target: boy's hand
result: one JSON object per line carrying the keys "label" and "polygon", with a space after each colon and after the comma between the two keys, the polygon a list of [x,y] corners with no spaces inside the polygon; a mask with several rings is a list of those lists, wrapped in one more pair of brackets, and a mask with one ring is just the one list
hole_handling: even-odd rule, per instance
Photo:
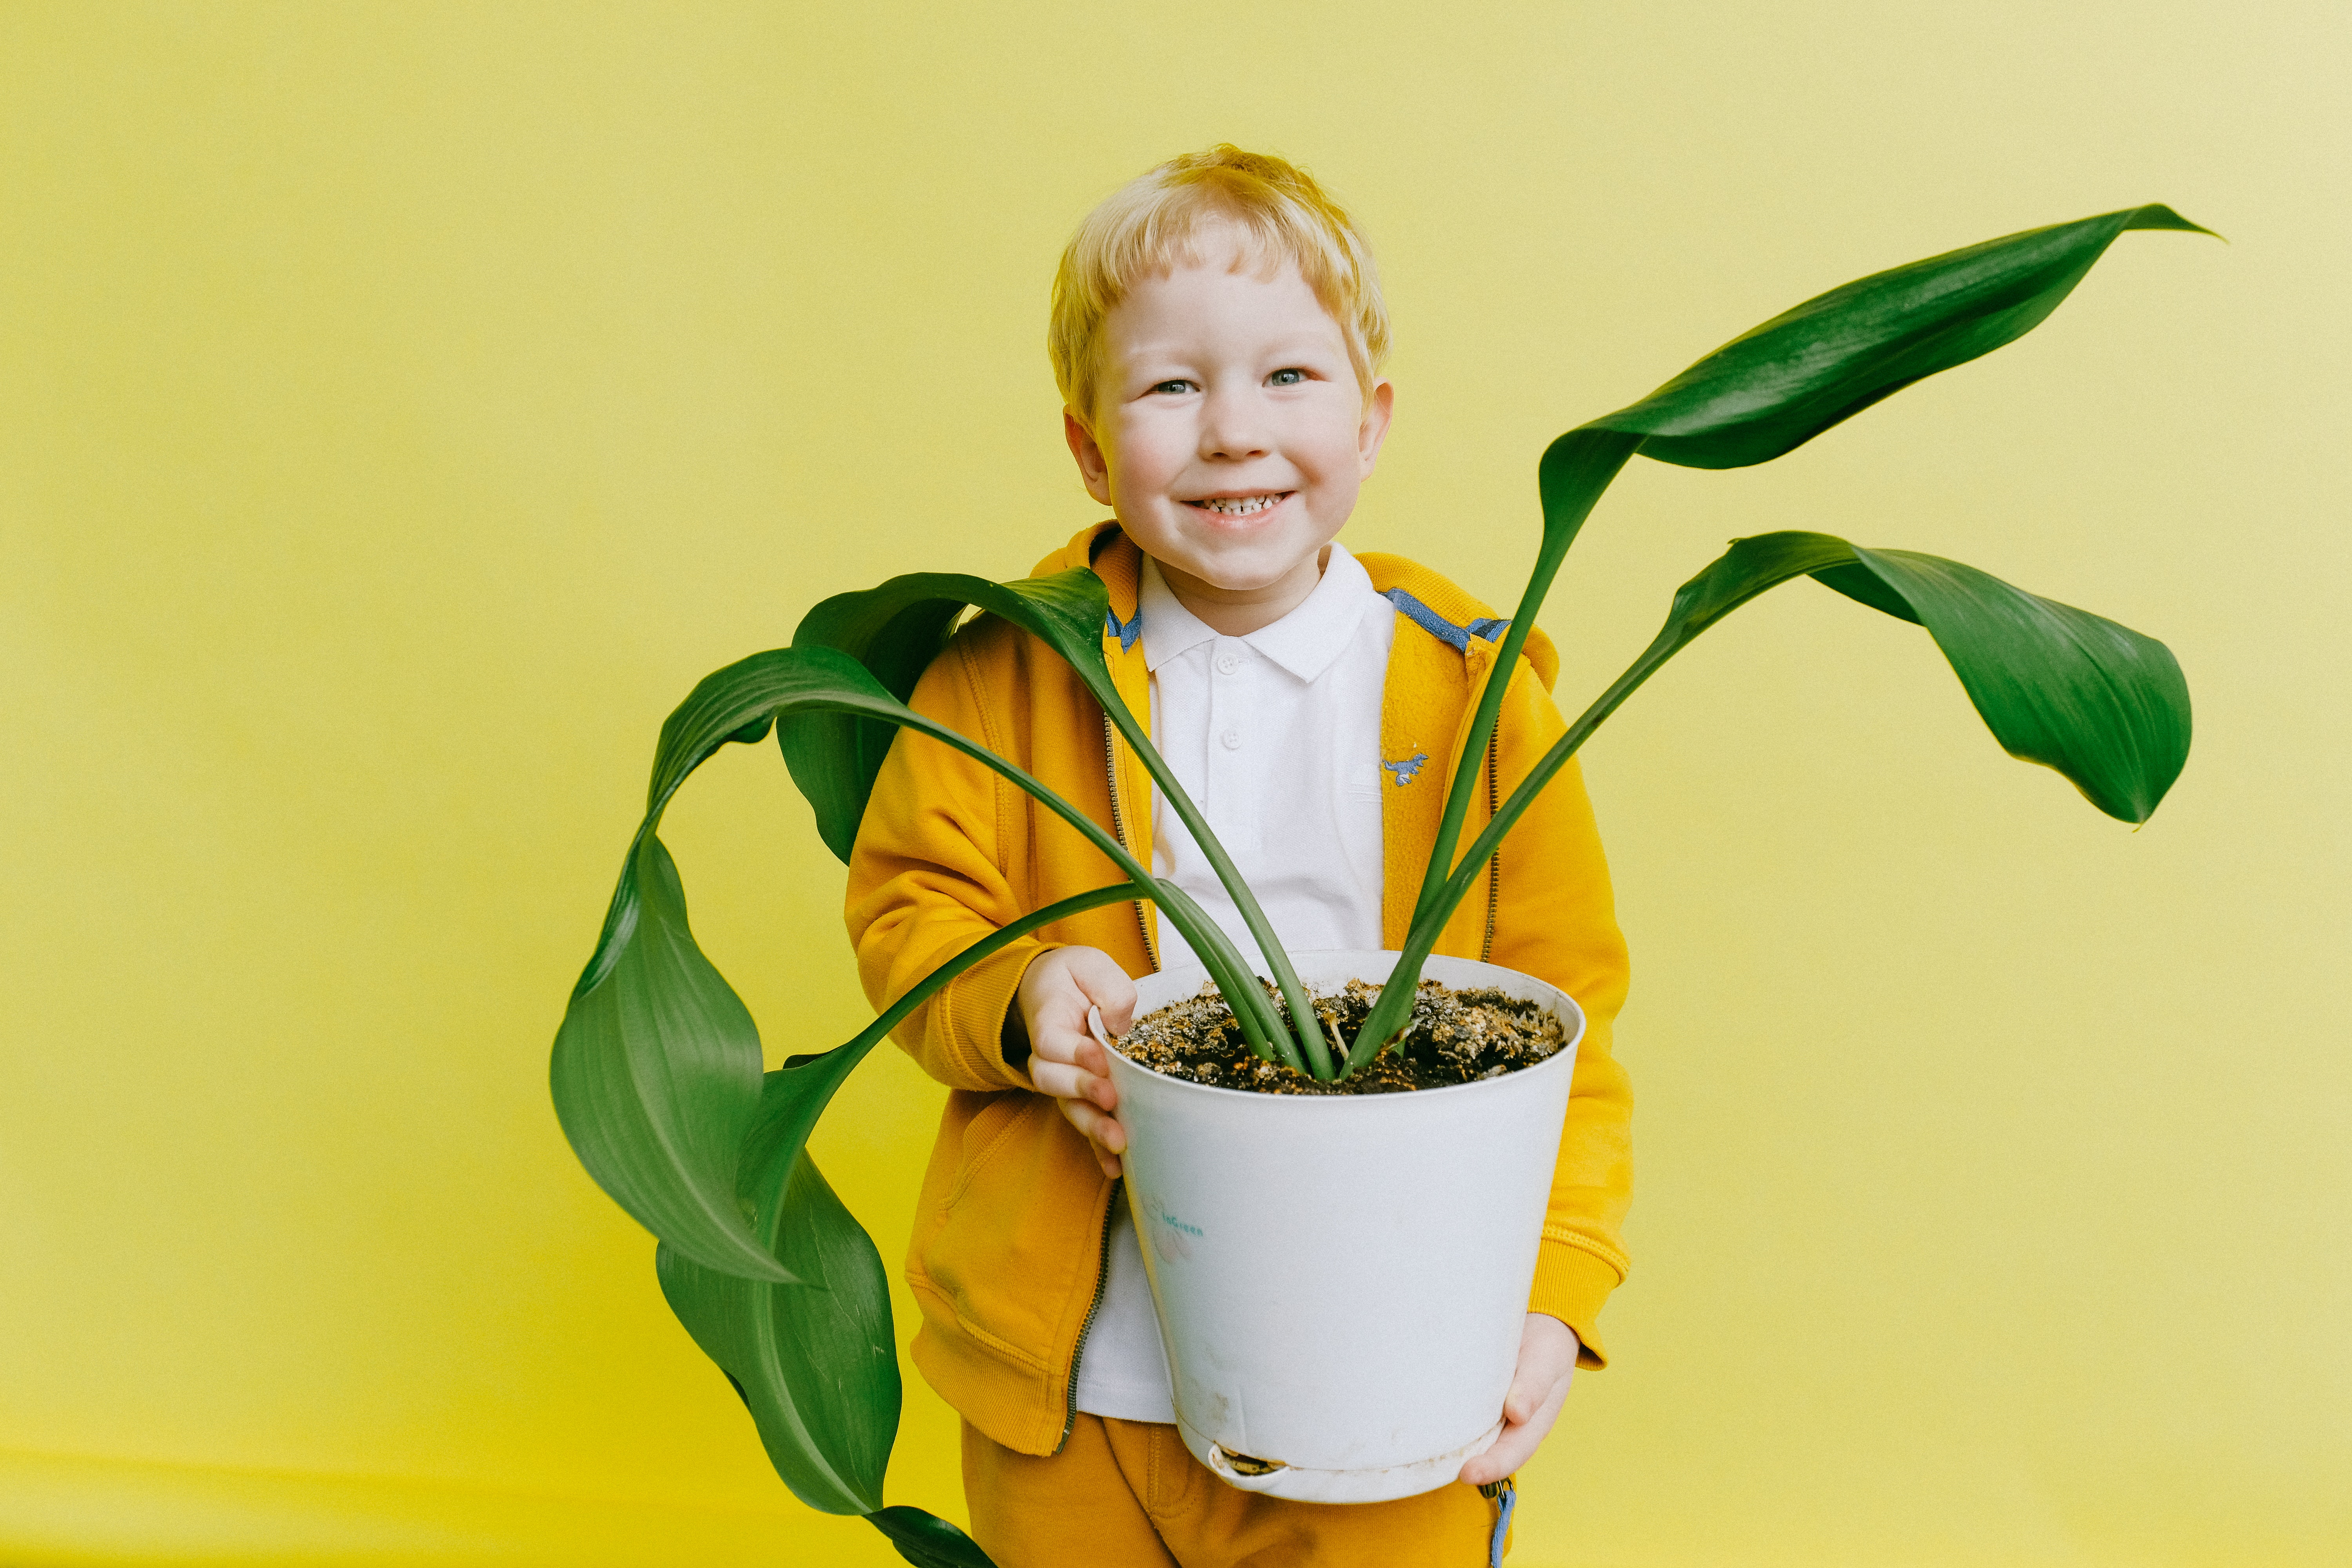
{"label": "boy's hand", "polygon": [[1570,1387],[1581,1345],[1574,1331],[1557,1318],[1531,1312],[1527,1315],[1515,1377],[1503,1406],[1504,1429],[1493,1447],[1465,1462],[1458,1479],[1467,1485],[1484,1485],[1512,1474],[1528,1459],[1554,1425]]}
{"label": "boy's hand", "polygon": [[1093,1038],[1087,1021],[1089,1008],[1099,1007],[1107,1032],[1122,1033],[1131,1023],[1137,997],[1134,983],[1109,954],[1091,947],[1064,947],[1049,951],[1030,963],[1018,986],[1017,1004],[1032,1048],[1027,1071],[1035,1089],[1055,1098],[1066,1117],[1087,1137],[1105,1173],[1117,1178],[1127,1135],[1115,1114],[1118,1100],[1102,1046]]}

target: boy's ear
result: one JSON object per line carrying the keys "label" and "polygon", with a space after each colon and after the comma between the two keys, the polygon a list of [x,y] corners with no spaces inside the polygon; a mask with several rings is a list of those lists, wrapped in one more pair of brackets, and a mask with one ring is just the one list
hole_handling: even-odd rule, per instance
{"label": "boy's ear", "polygon": [[1393,406],[1393,387],[1391,383],[1383,380],[1375,384],[1366,402],[1359,439],[1360,464],[1360,477],[1368,477],[1371,471],[1390,424]]}
{"label": "boy's ear", "polygon": [[1096,438],[1076,414],[1066,406],[1064,413],[1066,439],[1076,460],[1087,493],[1098,503],[1110,506],[1112,500],[1107,459]]}

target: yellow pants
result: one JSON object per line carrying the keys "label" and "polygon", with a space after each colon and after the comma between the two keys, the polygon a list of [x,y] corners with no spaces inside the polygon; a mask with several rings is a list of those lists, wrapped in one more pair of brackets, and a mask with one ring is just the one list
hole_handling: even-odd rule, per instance
{"label": "yellow pants", "polygon": [[1496,1509],[1475,1489],[1456,1482],[1423,1495],[1377,1504],[1322,1505],[1272,1499],[1230,1488],[1190,1455],[1174,1426],[1077,1414],[1061,1453],[1045,1458],[1024,1455],[997,1445],[966,1423],[962,1429],[962,1467],[974,1540],[1001,1568],[1486,1568]]}

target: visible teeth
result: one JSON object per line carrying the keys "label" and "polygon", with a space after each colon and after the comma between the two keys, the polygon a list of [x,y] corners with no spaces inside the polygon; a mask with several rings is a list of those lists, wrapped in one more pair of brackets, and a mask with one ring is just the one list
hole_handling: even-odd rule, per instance
{"label": "visible teeth", "polygon": [[1244,516],[1252,514],[1277,504],[1282,498],[1280,494],[1268,494],[1237,499],[1205,499],[1192,504],[1226,515]]}

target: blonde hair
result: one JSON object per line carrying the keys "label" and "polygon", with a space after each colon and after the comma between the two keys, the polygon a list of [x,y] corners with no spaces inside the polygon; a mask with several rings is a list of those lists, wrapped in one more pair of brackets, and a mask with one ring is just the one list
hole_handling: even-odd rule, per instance
{"label": "blonde hair", "polygon": [[1341,330],[1360,384],[1368,398],[1390,347],[1390,329],[1369,247],[1346,212],[1307,173],[1280,158],[1222,144],[1171,159],[1112,193],[1081,223],[1061,258],[1053,290],[1047,347],[1065,404],[1085,422],[1092,421],[1099,374],[1102,321],[1143,277],[1199,261],[1194,243],[1203,229],[1221,225],[1232,228],[1241,248],[1234,267],[1265,272],[1290,262]]}

